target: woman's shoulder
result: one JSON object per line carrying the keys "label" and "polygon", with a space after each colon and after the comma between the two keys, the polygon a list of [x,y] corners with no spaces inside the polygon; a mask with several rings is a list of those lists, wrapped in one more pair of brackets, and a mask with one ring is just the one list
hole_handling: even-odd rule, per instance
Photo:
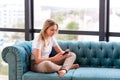
{"label": "woman's shoulder", "polygon": [[35,37],[33,40],[34,43],[41,43],[42,41],[39,37]]}

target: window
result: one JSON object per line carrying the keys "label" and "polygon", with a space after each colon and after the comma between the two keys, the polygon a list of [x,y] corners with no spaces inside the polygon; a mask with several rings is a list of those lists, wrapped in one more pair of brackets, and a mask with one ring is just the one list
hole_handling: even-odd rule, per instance
{"label": "window", "polygon": [[66,40],[73,41],[99,41],[99,37],[98,36],[84,35],[72,35],[66,34],[68,35],[64,34],[59,34],[57,35],[56,36],[57,40],[61,40],[68,41]]}
{"label": "window", "polygon": [[76,30],[80,31],[78,30],[87,31],[98,31],[99,29],[99,0],[89,0],[91,1],[87,0],[34,0],[34,27],[37,29],[41,29],[42,25],[42,24],[46,19],[51,18],[55,20],[56,20],[59,25],[60,28],[58,29],[63,30]]}
{"label": "window", "polygon": [[120,32],[120,0],[110,0],[110,32]]}
{"label": "window", "polygon": [[116,42],[120,42],[120,37],[110,37],[110,41]]}
{"label": "window", "polygon": [[0,18],[1,20],[0,21],[1,25],[0,23],[0,28],[18,28],[23,29],[24,27],[24,23],[25,25],[24,21],[25,23],[24,18],[24,3],[23,5],[24,1],[25,0],[1,0],[0,5]]}
{"label": "window", "polygon": [[[66,40],[73,41],[79,41],[77,40],[82,41],[99,41],[99,36],[95,36],[87,35],[76,35],[72,34],[74,35],[66,34],[56,34],[55,36],[57,40],[61,40],[68,41]],[[36,38],[39,34],[40,33],[35,33],[34,37],[35,36]]]}

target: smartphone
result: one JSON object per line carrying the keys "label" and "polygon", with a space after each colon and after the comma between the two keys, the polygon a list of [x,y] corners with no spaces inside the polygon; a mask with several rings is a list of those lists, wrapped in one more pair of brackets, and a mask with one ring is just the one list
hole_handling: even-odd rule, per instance
{"label": "smartphone", "polygon": [[65,55],[69,53],[69,49],[66,49],[64,53],[61,55]]}

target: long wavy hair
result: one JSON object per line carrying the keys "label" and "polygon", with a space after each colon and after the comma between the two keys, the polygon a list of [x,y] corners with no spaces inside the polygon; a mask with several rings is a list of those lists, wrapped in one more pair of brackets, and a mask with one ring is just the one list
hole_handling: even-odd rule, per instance
{"label": "long wavy hair", "polygon": [[40,32],[39,34],[38,41],[39,43],[41,39],[43,43],[43,45],[45,48],[47,44],[45,43],[47,43],[46,40],[47,37],[46,30],[50,27],[54,25],[56,25],[57,27],[57,31],[58,33],[58,25],[55,21],[51,19],[48,19],[44,22],[43,27]]}

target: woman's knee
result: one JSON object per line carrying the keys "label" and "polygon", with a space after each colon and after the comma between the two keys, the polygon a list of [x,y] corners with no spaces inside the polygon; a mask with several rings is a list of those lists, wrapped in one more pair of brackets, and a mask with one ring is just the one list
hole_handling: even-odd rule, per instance
{"label": "woman's knee", "polygon": [[70,56],[74,57],[76,60],[76,54],[74,52],[70,52]]}
{"label": "woman's knee", "polygon": [[44,68],[43,72],[49,72],[47,73],[51,72],[54,72],[58,70],[59,70],[60,67],[59,67],[52,62],[50,61],[44,61],[43,64],[44,64]]}
{"label": "woman's knee", "polygon": [[38,67],[38,71],[43,72],[49,72],[49,71],[51,68],[51,61],[44,61],[40,63]]}
{"label": "woman's knee", "polygon": [[42,65],[43,63],[45,67],[49,67],[51,65],[51,61],[46,61],[48,60],[42,62]]}

